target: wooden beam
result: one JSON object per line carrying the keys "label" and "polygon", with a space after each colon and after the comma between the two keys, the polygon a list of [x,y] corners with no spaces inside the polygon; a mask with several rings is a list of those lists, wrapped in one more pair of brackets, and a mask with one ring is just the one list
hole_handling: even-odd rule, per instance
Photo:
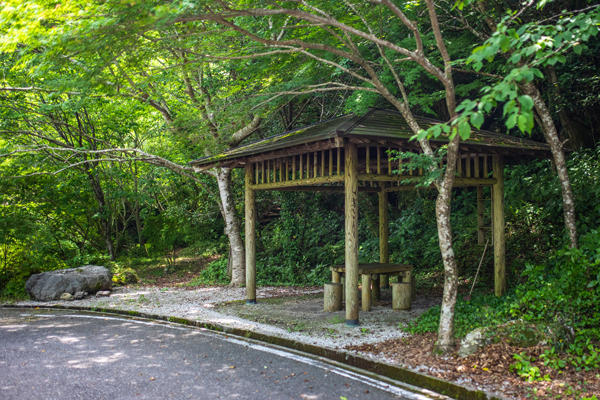
{"label": "wooden beam", "polygon": [[352,143],[347,143],[345,147],[345,170],[344,177],[345,199],[345,275],[346,325],[358,325],[359,321],[359,307],[357,286],[358,284],[358,173],[357,169],[358,159],[356,146]]}
{"label": "wooden beam", "polygon": [[504,187],[503,176],[504,162],[501,155],[494,155],[492,161],[492,169],[493,175],[496,181],[492,188],[493,247],[494,249],[494,281],[495,295],[499,296],[503,295],[506,289],[505,252],[505,231],[504,208]]}
{"label": "wooden beam", "polygon": [[[344,186],[334,186],[312,185],[304,185],[300,186],[282,187],[267,189],[262,190],[272,190],[294,192],[332,192],[336,193],[344,192]],[[358,192],[373,193],[379,193],[380,189],[376,187],[360,186],[358,188]]]}
{"label": "wooden beam", "polygon": [[280,189],[294,187],[311,185],[328,184],[341,182],[345,181],[343,176],[323,176],[325,177],[308,178],[298,179],[293,181],[273,182],[261,184],[251,185],[253,190],[265,190]]}
{"label": "wooden beam", "polygon": [[294,155],[304,154],[316,151],[319,151],[331,148],[336,148],[340,145],[334,140],[323,141],[304,144],[293,147],[276,150],[269,152],[248,156],[234,161],[240,162],[253,162],[271,159],[286,157]]}
{"label": "wooden beam", "polygon": [[476,188],[477,192],[477,241],[479,245],[483,245],[485,240],[484,219],[484,212],[483,191],[483,187],[480,186]]}
{"label": "wooden beam", "polygon": [[[383,186],[381,191],[378,194],[378,206],[379,228],[379,262],[383,264],[389,264],[389,232],[388,209],[388,197],[387,192],[383,190]],[[382,288],[389,288],[389,275],[383,273],[379,283]]]}
{"label": "wooden beam", "polygon": [[255,239],[256,219],[255,192],[251,187],[252,173],[251,164],[247,164],[245,168],[245,242],[246,282],[246,303],[251,304],[256,303],[256,250]]}

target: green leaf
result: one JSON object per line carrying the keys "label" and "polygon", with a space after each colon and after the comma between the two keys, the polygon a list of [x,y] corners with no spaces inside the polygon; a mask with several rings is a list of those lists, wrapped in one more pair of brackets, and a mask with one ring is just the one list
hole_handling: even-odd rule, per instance
{"label": "green leaf", "polygon": [[476,112],[472,114],[470,119],[471,123],[475,128],[480,129],[484,122],[484,117],[482,113],[480,112]]}
{"label": "green leaf", "polygon": [[529,132],[529,122],[527,116],[523,114],[519,114],[521,115],[518,115],[517,122],[518,127],[521,132]]}
{"label": "green leaf", "polygon": [[458,132],[461,138],[461,139],[465,140],[469,138],[471,133],[471,128],[470,124],[466,121],[462,120],[464,121],[459,122],[458,127]]}
{"label": "green leaf", "polygon": [[521,106],[522,110],[528,111],[532,109],[534,104],[533,100],[532,99],[529,95],[522,95],[518,97],[518,100]]}
{"label": "green leaf", "polygon": [[505,124],[508,129],[511,129],[516,125],[517,121],[518,114],[514,113],[513,112],[507,119]]}

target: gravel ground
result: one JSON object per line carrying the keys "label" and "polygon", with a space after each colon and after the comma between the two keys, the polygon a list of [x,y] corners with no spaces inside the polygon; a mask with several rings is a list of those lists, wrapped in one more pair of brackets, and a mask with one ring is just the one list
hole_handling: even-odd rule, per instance
{"label": "gravel ground", "polygon": [[[346,346],[378,342],[390,339],[404,337],[404,333],[398,329],[397,323],[391,324],[382,324],[378,320],[366,317],[366,313],[361,313],[361,327],[351,327],[339,322],[330,324],[330,328],[313,329],[308,332],[300,332],[282,328],[269,323],[262,323],[240,317],[222,307],[216,307],[222,303],[245,299],[245,288],[223,287],[209,287],[190,290],[175,288],[137,287],[116,287],[108,298],[91,296],[81,300],[40,302],[26,301],[18,303],[18,305],[37,306],[59,305],[108,308],[122,310],[133,310],[145,313],[186,318],[191,320],[244,329],[316,345],[340,350]],[[258,301],[265,298],[307,295],[321,293],[323,289],[315,288],[277,287],[258,287],[257,292]],[[408,318],[414,318],[418,313],[413,310],[407,314]],[[387,361],[381,356],[370,356],[373,358]],[[432,304],[427,303],[423,309]]]}

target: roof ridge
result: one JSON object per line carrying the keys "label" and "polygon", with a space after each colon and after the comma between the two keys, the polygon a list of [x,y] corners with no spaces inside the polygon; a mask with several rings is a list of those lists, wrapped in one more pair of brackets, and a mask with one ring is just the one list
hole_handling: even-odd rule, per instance
{"label": "roof ridge", "polygon": [[[354,118],[352,118],[348,121],[348,125],[347,127],[343,127],[343,129],[339,128],[335,131],[338,136],[344,136],[352,131],[358,124],[364,120],[370,115],[374,113],[377,109],[378,108],[370,107],[368,111],[361,116],[354,114]],[[351,121],[354,120],[353,122]]]}

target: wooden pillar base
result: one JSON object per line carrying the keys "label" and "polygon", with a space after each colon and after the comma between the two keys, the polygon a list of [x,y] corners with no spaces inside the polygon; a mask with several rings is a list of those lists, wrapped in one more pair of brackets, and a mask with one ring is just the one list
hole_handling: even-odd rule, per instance
{"label": "wooden pillar base", "polygon": [[246,300],[246,304],[249,305],[253,304],[257,304],[257,303],[256,299],[249,299],[251,300]]}
{"label": "wooden pillar base", "polygon": [[362,280],[361,299],[362,311],[371,311],[371,274],[362,274]]}
{"label": "wooden pillar base", "polygon": [[333,312],[338,311],[342,309],[342,284],[333,282],[331,283],[326,283],[324,286],[324,312]]}
{"label": "wooden pillar base", "polygon": [[358,319],[354,320],[348,320],[348,318],[345,322],[346,325],[349,326],[359,326],[359,322]]}
{"label": "wooden pillar base", "polygon": [[399,282],[397,283],[392,283],[392,308],[395,310],[409,310],[411,306],[411,287],[410,283],[404,282]]}

